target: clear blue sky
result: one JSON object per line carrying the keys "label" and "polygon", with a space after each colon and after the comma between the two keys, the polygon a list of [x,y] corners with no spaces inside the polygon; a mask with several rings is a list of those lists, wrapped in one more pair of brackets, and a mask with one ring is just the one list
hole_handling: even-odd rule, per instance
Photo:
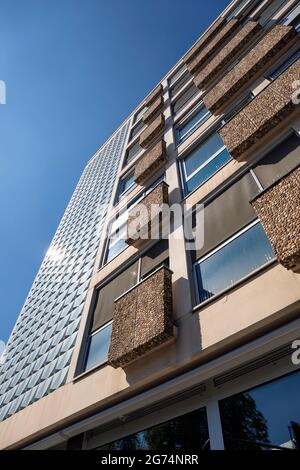
{"label": "clear blue sky", "polygon": [[0,79],[7,83],[7,105],[0,105],[0,215],[1,219],[0,244],[0,339],[7,340],[48,246],[87,160],[195,40],[200,34],[228,4],[229,0],[212,0],[208,2],[195,0],[2,0],[0,12]]}

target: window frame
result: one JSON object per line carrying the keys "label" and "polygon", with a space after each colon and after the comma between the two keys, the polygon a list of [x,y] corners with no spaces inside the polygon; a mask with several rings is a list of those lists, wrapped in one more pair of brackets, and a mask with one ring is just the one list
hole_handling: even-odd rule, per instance
{"label": "window frame", "polygon": [[[149,271],[142,277],[142,260],[146,253],[151,250],[154,246],[163,240],[156,240],[148,246],[134,255],[134,256],[129,258],[121,267],[106,278],[94,288],[92,299],[90,306],[85,334],[82,340],[82,349],[79,355],[76,369],[79,373],[75,373],[75,378],[99,368],[107,364],[107,360],[97,364],[88,369],[85,369],[87,362],[91,339],[91,337],[95,335],[108,326],[113,323],[113,318],[91,333],[91,328],[93,320],[93,315],[95,311],[99,291],[121,274],[132,265],[137,262],[137,277],[136,282],[133,287],[124,292],[120,297],[121,297],[134,288],[141,282],[149,277],[157,270],[166,264],[163,262]],[[169,239],[168,241],[168,249],[169,247]]]}
{"label": "window frame", "polygon": [[171,89],[188,69],[185,63],[181,63],[183,64],[180,64],[176,71],[168,78],[168,88]]}
{"label": "window frame", "polygon": [[195,97],[199,95],[200,91],[200,90],[197,89],[194,94],[193,94],[181,105],[179,109],[175,112],[174,107],[177,101],[181,99],[184,94],[191,88],[194,86],[196,88],[192,80],[191,81],[186,83],[183,87],[178,93],[178,94],[174,95],[171,100],[171,111],[173,119],[173,120],[177,120],[176,119],[180,113]]}
{"label": "window frame", "polygon": [[191,194],[198,189],[216,174],[224,168],[228,164],[232,161],[232,158],[218,169],[217,171],[213,173],[204,181],[199,185],[195,187],[192,191],[188,191],[186,183],[209,163],[220,154],[223,150],[227,148],[225,144],[207,160],[195,170],[187,179],[186,175],[185,160],[195,152],[208,140],[216,133],[219,133],[220,127],[220,119],[213,123],[207,130],[209,132],[204,132],[204,134],[200,136],[200,139],[192,143],[179,157],[181,179],[185,197],[189,196]]}
{"label": "window frame", "polygon": [[[130,132],[129,134],[128,147],[130,147],[130,144],[135,141],[135,140],[141,133],[145,128],[146,126],[142,121],[142,119],[141,118],[138,122],[131,126]],[[136,128],[141,125],[143,126],[137,131],[135,135],[132,135],[132,134],[136,129]]]}
{"label": "window frame", "polygon": [[[282,61],[282,56],[280,63],[276,62],[278,63],[266,72],[265,78],[270,81],[271,84],[273,82],[278,78],[291,66],[300,58],[300,41],[297,41],[296,45],[289,50],[287,54],[283,55],[284,59]],[[300,25],[300,20],[299,23]]]}
{"label": "window frame", "polygon": [[252,277],[257,273],[265,269],[269,266],[277,262],[275,254],[273,259],[268,261],[262,265],[258,268],[239,279],[239,280],[203,301],[200,300],[197,273],[197,266],[229,244],[233,241],[256,225],[261,224],[260,218],[256,218],[256,219],[248,224],[240,230],[235,233],[230,237],[217,246],[212,250],[207,253],[194,262],[192,266],[192,275],[194,286],[193,292],[195,296],[196,304],[193,308],[193,310],[197,310],[202,307],[220,297],[225,293],[235,288],[240,284],[244,282],[248,279]]}
{"label": "window frame", "polygon": [[[102,361],[91,367],[87,369],[86,367],[87,367],[88,358],[90,347],[92,337],[108,327],[113,323],[113,319],[107,322],[101,326],[96,330],[88,333],[87,342],[84,357],[82,369],[82,373],[87,373],[91,372],[96,369],[103,366],[103,365],[107,364],[107,359]],[[95,292],[98,296],[98,290],[100,289],[96,289]]]}
{"label": "window frame", "polygon": [[[206,107],[203,101],[201,99],[198,103],[189,110],[183,118],[176,122],[174,132],[175,130],[175,138],[176,148],[180,145],[191,135],[205,122],[212,116],[212,114]],[[179,130],[181,126],[185,126],[191,120],[205,107],[207,111],[204,116],[197,121],[183,136],[180,140],[179,136]]]}
{"label": "window frame", "polygon": [[115,205],[116,205],[122,201],[125,196],[129,193],[136,187],[136,183],[133,178],[133,181],[127,188],[122,190],[122,186],[125,181],[127,181],[127,177],[129,180],[132,175],[134,178],[134,166],[133,166],[121,176],[120,175],[117,192],[115,200]]}
{"label": "window frame", "polygon": [[102,258],[100,265],[101,268],[111,261],[117,256],[128,248],[128,246],[126,246],[119,252],[108,261],[108,252],[110,243],[110,238],[112,233],[111,230],[112,224],[117,221],[119,217],[120,217],[125,213],[127,213],[127,216],[123,223],[116,229],[120,230],[126,223],[127,225],[129,210],[136,206],[143,198],[158,186],[161,182],[165,181],[165,173],[164,173],[159,177],[151,184],[147,188],[143,188],[138,194],[129,201],[128,201],[127,205],[118,212],[118,217],[114,217],[113,219],[109,221],[107,229],[106,241],[105,241],[103,253]]}
{"label": "window frame", "polygon": [[147,108],[145,104],[143,104],[143,106],[135,113],[134,114],[132,123],[132,127],[134,127],[141,119],[143,115],[147,110]]}

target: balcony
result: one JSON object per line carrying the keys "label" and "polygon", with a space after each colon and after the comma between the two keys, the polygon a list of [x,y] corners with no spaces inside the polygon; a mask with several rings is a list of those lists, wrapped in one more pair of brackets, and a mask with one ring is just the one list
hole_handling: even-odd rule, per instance
{"label": "balcony", "polygon": [[283,54],[295,41],[297,36],[296,30],[291,26],[287,26],[275,25],[259,42],[231,71],[229,71],[211,91],[205,95],[203,99],[206,106],[213,114],[220,113],[227,103],[237,95],[247,85],[250,80],[253,81],[268,67],[279,53]]}
{"label": "balcony", "polygon": [[142,186],[146,184],[149,179],[160,169],[167,163],[166,145],[164,140],[160,140],[156,145],[145,153],[138,161],[135,167],[134,179],[137,184]]}
{"label": "balcony", "polygon": [[154,237],[150,236],[157,232],[156,238],[160,238],[160,234],[162,223],[161,217],[154,211],[161,209],[163,215],[164,213],[163,208],[169,203],[168,192],[168,185],[163,181],[144,197],[140,203],[135,206],[129,211],[127,229],[127,236],[126,243],[138,248],[145,242]]}
{"label": "balcony", "polygon": [[246,45],[261,31],[261,26],[256,21],[248,21],[213,59],[195,76],[194,81],[195,84],[200,90],[209,84],[221,71],[225,69],[227,65],[244,47]]}
{"label": "balcony", "polygon": [[159,96],[154,102],[148,109],[143,116],[142,121],[143,119],[144,124],[149,125],[155,118],[162,109],[164,104],[164,101],[162,96]]}
{"label": "balcony", "polygon": [[159,84],[150,94],[146,99],[145,104],[145,105],[148,109],[161,95],[162,97],[163,89],[163,88],[161,84]]}
{"label": "balcony", "polygon": [[196,73],[205,62],[207,62],[210,57],[230,38],[239,25],[239,21],[237,19],[233,19],[228,21],[213,39],[209,42],[207,46],[202,50],[189,62],[187,62],[187,67],[191,74]]}
{"label": "balcony", "polygon": [[188,52],[185,56],[183,61],[187,64],[188,64],[193,60],[201,49],[208,44],[209,41],[213,39],[226,22],[226,19],[223,17],[219,17],[209,29],[196,43]]}
{"label": "balcony", "polygon": [[300,114],[300,105],[293,104],[292,97],[295,90],[292,85],[294,81],[298,80],[300,75],[300,59],[299,59],[266,88],[221,129],[220,134],[230,154],[237,160],[245,160],[254,144],[259,145],[260,139],[276,127],[285,120]]}
{"label": "balcony", "polygon": [[256,197],[251,203],[263,226],[271,242],[280,263],[286,268],[290,270],[299,271],[300,267],[300,166],[275,184]]}
{"label": "balcony", "polygon": [[155,140],[159,138],[162,134],[165,126],[165,122],[164,115],[161,113],[141,134],[140,136],[139,143],[142,148],[147,149],[153,144]]}
{"label": "balcony", "polygon": [[172,275],[170,270],[163,266],[151,275],[115,301],[115,308],[113,322],[111,341],[108,357],[108,364],[115,368],[124,367],[158,347],[168,342],[173,339],[172,304]]}

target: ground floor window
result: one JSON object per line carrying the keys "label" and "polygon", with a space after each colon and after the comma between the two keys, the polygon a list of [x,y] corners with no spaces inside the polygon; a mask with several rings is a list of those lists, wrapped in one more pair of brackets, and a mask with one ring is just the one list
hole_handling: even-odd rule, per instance
{"label": "ground floor window", "polygon": [[107,444],[98,448],[97,450],[153,450],[157,451],[170,450],[210,450],[208,431],[207,417],[205,408],[201,408],[194,411],[172,419],[168,421]]}
{"label": "ground floor window", "polygon": [[224,399],[219,402],[225,448],[235,450],[260,450],[276,448],[275,446],[281,446],[292,448],[292,439],[299,433],[300,427],[300,371],[299,371],[249,390]]}

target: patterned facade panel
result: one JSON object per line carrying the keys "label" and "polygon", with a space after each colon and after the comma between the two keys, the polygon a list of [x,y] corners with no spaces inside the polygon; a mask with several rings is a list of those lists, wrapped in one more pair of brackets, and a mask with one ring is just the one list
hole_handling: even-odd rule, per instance
{"label": "patterned facade panel", "polygon": [[0,367],[0,421],[8,417],[63,385],[66,379],[85,301],[89,282],[93,270],[103,224],[123,150],[125,146],[128,130],[128,122],[99,150],[85,168],[34,282],[9,340],[4,363]]}

